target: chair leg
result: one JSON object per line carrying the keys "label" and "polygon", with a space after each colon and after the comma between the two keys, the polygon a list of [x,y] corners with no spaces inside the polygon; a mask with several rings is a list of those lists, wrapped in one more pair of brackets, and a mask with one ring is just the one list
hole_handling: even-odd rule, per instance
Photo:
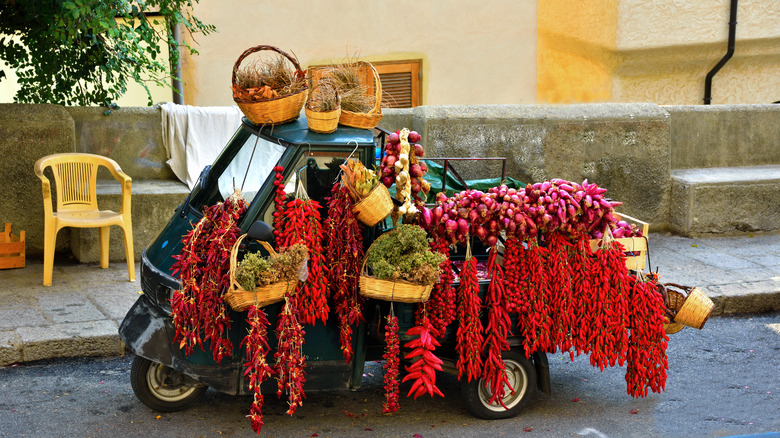
{"label": "chair leg", "polygon": [[99,227],[99,234],[100,256],[100,267],[105,269],[109,267],[109,246],[110,230],[110,226],[106,226],[102,227]]}
{"label": "chair leg", "polygon": [[135,269],[133,240],[132,233],[132,229],[131,225],[122,228],[124,236],[124,240],[128,272],[129,276],[129,281],[132,282],[135,280]]}
{"label": "chair leg", "polygon": [[56,242],[57,230],[55,225],[51,224],[50,225],[47,220],[44,227],[44,252],[43,275],[43,286],[52,286],[53,265]]}

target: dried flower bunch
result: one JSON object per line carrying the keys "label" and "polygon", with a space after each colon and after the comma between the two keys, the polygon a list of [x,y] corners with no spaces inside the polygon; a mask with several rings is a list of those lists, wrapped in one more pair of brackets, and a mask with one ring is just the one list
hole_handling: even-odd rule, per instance
{"label": "dried flower bunch", "polygon": [[267,59],[259,59],[240,68],[236,73],[236,85],[232,87],[234,99],[250,101],[259,101],[294,95],[306,88],[305,72],[295,69],[286,57],[278,55]]}
{"label": "dried flower bunch", "polygon": [[372,271],[375,278],[393,281],[402,280],[417,284],[433,284],[439,280],[441,263],[447,258],[443,254],[431,251],[425,230],[416,225],[402,224],[382,235],[373,242],[368,252],[367,265]]}
{"label": "dried flower bunch", "polygon": [[258,287],[267,286],[274,283],[285,281],[297,283],[299,269],[308,257],[308,248],[302,244],[295,244],[275,255],[265,258],[258,253],[250,253],[246,255],[236,269],[236,280],[244,290],[251,291]]}

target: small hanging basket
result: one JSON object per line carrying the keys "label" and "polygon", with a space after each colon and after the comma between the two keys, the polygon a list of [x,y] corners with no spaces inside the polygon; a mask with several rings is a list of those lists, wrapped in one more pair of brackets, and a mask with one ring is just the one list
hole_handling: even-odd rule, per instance
{"label": "small hanging basket", "polygon": [[[308,124],[309,130],[318,133],[332,133],[337,129],[341,112],[340,100],[338,96],[338,91],[331,85],[321,82],[314,86],[311,93],[309,93],[309,99],[305,107],[305,112]],[[337,104],[337,109],[329,111],[315,111],[312,107],[312,101],[316,94],[315,89],[324,86],[331,87],[336,96]]]}
{"label": "small hanging basket", "polygon": [[393,208],[392,198],[385,184],[379,183],[367,196],[358,202],[352,207],[352,211],[356,214],[359,221],[368,226],[371,227],[383,220],[390,214]]}
{"label": "small hanging basket", "polygon": [[393,302],[414,303],[426,302],[430,295],[433,285],[425,285],[415,284],[400,280],[394,281],[379,279],[368,275],[366,266],[367,256],[364,260],[359,281],[359,292],[362,297],[376,299]]}
{"label": "small hanging basket", "polygon": [[373,80],[371,84],[366,84],[369,92],[373,91],[374,103],[374,107],[365,113],[360,113],[344,110],[342,109],[339,121],[339,124],[351,127],[365,129],[373,129],[378,125],[383,116],[381,109],[382,93],[382,87],[380,78],[378,73],[372,64],[364,61],[357,62],[362,73],[361,77],[368,78],[369,72]]}
{"label": "small hanging basket", "polygon": [[708,296],[700,289],[696,287],[683,286],[672,283],[665,283],[666,295],[666,306],[669,312],[673,317],[672,322],[699,329],[701,329],[714,310],[714,304]]}
{"label": "small hanging basket", "polygon": [[[231,251],[230,260],[230,285],[224,297],[233,310],[238,311],[243,311],[253,305],[261,307],[281,301],[287,296],[291,296],[296,293],[297,282],[292,282],[284,281],[257,288],[253,291],[246,291],[242,287],[236,280],[235,275],[238,265],[237,258],[239,247],[246,234],[244,234],[237,239]],[[266,242],[262,241],[258,241],[272,256],[277,254],[275,250]]]}
{"label": "small hanging basket", "polygon": [[[300,91],[294,94],[258,101],[234,97],[235,102],[247,118],[256,125],[276,125],[290,122],[297,119],[306,101],[308,88],[304,82],[303,87]],[[248,49],[241,54],[233,66],[232,79],[233,90],[243,90],[238,86],[237,75],[240,64],[247,56],[260,51],[268,50],[276,52],[287,58],[294,66],[296,75],[303,75],[304,72],[296,59],[287,53],[275,47],[268,45],[260,45]]]}

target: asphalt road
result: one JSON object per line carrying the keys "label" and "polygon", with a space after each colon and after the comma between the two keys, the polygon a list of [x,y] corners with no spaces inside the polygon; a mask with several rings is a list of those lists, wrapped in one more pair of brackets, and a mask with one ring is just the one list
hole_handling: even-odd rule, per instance
{"label": "asphalt road", "polygon": [[[625,393],[624,368],[613,368],[600,372],[589,365],[586,356],[573,360],[559,354],[549,356],[553,395],[538,397],[518,418],[486,422],[469,415],[460,397],[457,380],[448,375],[438,380],[446,398],[402,399],[400,412],[389,416],[381,413],[383,399],[380,363],[369,363],[361,390],[311,393],[293,417],[285,416],[286,402],[266,396],[266,424],[261,435],[267,437],[526,437],[719,437],[780,431],[780,312],[757,316],[712,318],[702,331],[688,328],[672,336],[668,350],[670,367],[665,392],[634,400]],[[252,398],[227,396],[211,390],[193,409],[175,413],[157,413],[138,402],[129,386],[131,356],[120,358],[69,359],[0,368],[0,436],[139,437],[255,436],[245,417]]]}

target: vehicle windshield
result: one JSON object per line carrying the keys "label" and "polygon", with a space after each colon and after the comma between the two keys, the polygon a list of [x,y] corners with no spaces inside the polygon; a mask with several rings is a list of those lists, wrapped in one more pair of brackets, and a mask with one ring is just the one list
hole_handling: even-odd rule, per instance
{"label": "vehicle windshield", "polygon": [[[195,211],[202,212],[204,207],[223,201],[231,195],[235,189],[239,189],[247,203],[251,204],[285,151],[285,147],[273,142],[268,141],[254,134],[240,131],[228,145],[209,172],[206,186],[192,199],[191,206]],[[238,147],[234,146],[236,142],[240,143],[243,136],[243,143]]]}

